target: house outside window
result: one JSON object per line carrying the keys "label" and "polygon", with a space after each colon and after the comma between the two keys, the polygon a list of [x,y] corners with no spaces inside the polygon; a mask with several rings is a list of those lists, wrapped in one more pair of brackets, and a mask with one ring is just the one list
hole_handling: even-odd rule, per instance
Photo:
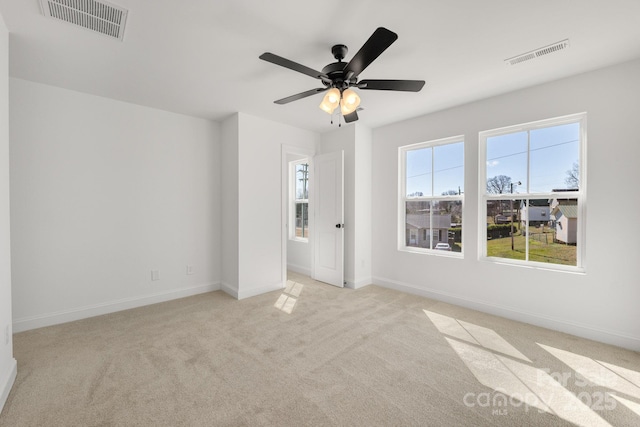
{"label": "house outside window", "polygon": [[480,132],[480,178],[479,236],[481,258],[486,260],[572,271],[584,272],[585,198],[586,113],[568,116],[488,131]]}
{"label": "house outside window", "polygon": [[464,185],[464,144],[461,136],[399,147],[399,177],[398,248],[405,251],[427,253],[446,253],[435,249],[437,244],[449,245],[452,251],[446,251],[447,255],[460,256],[462,251],[462,216]]}
{"label": "house outside window", "polygon": [[290,217],[293,223],[293,227],[289,227],[290,231],[290,239],[308,242],[309,232],[309,166],[307,158],[290,163],[291,178],[290,187],[292,191],[291,202],[292,200]]}

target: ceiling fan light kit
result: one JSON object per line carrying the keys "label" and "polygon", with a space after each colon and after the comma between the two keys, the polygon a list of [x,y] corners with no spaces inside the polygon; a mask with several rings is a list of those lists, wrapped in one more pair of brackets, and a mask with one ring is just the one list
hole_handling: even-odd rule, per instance
{"label": "ceiling fan light kit", "polygon": [[340,91],[336,88],[331,88],[328,92],[324,97],[323,100],[319,106],[321,109],[329,114],[332,114],[339,104],[341,100],[341,95]]}
{"label": "ceiling fan light kit", "polygon": [[358,82],[359,75],[366,68],[398,38],[397,34],[380,26],[348,63],[342,61],[348,52],[347,46],[341,44],[333,46],[331,50],[337,62],[326,65],[320,72],[269,52],[262,54],[259,58],[266,61],[301,73],[320,80],[324,86],[274,101],[277,104],[281,105],[319,93],[328,91],[318,107],[332,116],[338,105],[346,123],[358,121],[357,110],[361,101],[359,96],[353,89],[419,92],[426,83],[422,80],[363,80]]}
{"label": "ceiling fan light kit", "polygon": [[353,113],[357,108],[360,104],[360,99],[356,92],[350,89],[345,89],[342,94],[341,107],[341,111],[343,115],[347,115]]}

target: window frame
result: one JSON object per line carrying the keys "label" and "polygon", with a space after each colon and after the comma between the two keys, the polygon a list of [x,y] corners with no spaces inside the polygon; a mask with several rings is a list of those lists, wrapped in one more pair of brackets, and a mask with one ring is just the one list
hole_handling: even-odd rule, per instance
{"label": "window frame", "polygon": [[[310,161],[307,157],[295,160],[289,162],[289,224],[293,224],[289,228],[289,240],[305,243],[309,243],[309,238],[308,227],[307,229],[307,237],[300,237],[296,235],[296,221],[297,205],[306,203],[307,207],[307,218],[309,219],[310,215],[309,210],[309,194],[310,190],[309,186],[310,182]],[[297,199],[296,195],[297,173],[297,166],[303,164],[307,164],[307,199]]]}
{"label": "window frame", "polygon": [[[419,196],[407,197],[406,192],[406,155],[408,151],[430,148],[458,143],[462,143],[463,153],[462,157],[463,185],[466,173],[465,162],[465,139],[463,134],[455,136],[421,142],[398,147],[398,196],[397,247],[398,251],[439,256],[458,258],[464,258],[465,244],[465,228],[462,226],[461,238],[462,252],[436,250],[432,248],[425,248],[409,246],[406,245],[406,203],[409,201],[438,201],[442,202],[457,201],[461,203],[462,215],[462,224],[465,224],[464,191],[457,195],[433,195],[434,184],[435,180],[433,176],[431,182],[432,196]],[[426,232],[429,237],[431,247],[435,246],[433,239],[433,227]],[[432,171],[435,160],[435,156],[431,155]],[[448,229],[447,231],[447,243],[448,241]],[[432,220],[429,224],[433,224]]]}
{"label": "window frame", "polygon": [[[587,176],[586,172],[587,128],[587,112],[578,113],[479,132],[478,173],[478,214],[478,260],[499,264],[506,264],[547,270],[580,273],[586,273],[586,202]],[[487,139],[492,137],[521,132],[529,132],[534,130],[563,125],[572,123],[579,123],[579,150],[578,169],[580,180],[578,191],[571,192],[571,198],[577,199],[578,221],[576,237],[576,266],[540,262],[487,256],[487,202],[491,200],[525,200],[567,198],[567,192],[549,192],[539,193],[519,192],[516,199],[511,193],[495,194],[487,193]],[[530,146],[527,150],[527,186],[531,183],[530,170]],[[529,242],[527,238],[526,243],[526,257],[529,257]],[[527,224],[530,219],[526,218]]]}

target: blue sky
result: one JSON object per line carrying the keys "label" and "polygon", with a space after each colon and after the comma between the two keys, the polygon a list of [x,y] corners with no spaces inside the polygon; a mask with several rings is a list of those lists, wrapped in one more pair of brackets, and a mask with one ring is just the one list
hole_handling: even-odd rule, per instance
{"label": "blue sky", "polygon": [[572,123],[563,125],[540,129],[530,130],[530,164],[529,177],[527,177],[527,132],[521,132],[487,138],[487,161],[486,174],[488,179],[494,176],[503,175],[509,176],[514,183],[520,181],[522,184],[514,188],[514,192],[549,192],[555,189],[563,189],[568,187],[565,182],[567,171],[571,169],[574,162],[578,162],[579,156],[579,135],[580,127],[579,123]]}
{"label": "blue sky", "polygon": [[[432,183],[434,195],[440,195],[444,192],[449,190],[460,191],[464,192],[464,168],[463,164],[464,154],[463,143],[454,143],[445,145],[408,151],[406,164],[407,174],[407,194],[411,194],[417,192],[422,192],[424,196],[432,196]],[[436,174],[432,173],[432,155],[433,157],[433,169]],[[432,180],[435,174],[435,181]]]}
{"label": "blue sky", "polygon": [[[514,183],[521,181],[521,185],[514,187],[514,193],[523,192],[549,192],[554,189],[568,188],[565,182],[568,171],[579,158],[579,137],[580,127],[579,123],[572,123],[530,131],[530,170],[527,178],[527,132],[519,132],[487,138],[486,174],[488,179],[500,175],[509,176]],[[464,192],[464,170],[463,143],[450,144],[408,151],[406,161],[407,178],[406,183],[407,195],[422,191],[424,196],[439,195],[446,191],[451,190]]]}

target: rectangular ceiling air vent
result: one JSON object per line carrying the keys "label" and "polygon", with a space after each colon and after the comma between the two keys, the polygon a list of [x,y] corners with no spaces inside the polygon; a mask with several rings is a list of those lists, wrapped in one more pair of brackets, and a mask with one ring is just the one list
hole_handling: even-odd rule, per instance
{"label": "rectangular ceiling air vent", "polygon": [[566,49],[569,45],[569,39],[566,39],[559,42],[516,56],[505,60],[505,64],[514,65],[546,55]]}
{"label": "rectangular ceiling air vent", "polygon": [[88,0],[40,0],[42,10],[44,15],[64,21],[102,34],[122,41],[124,33],[124,28],[128,11],[120,7],[102,1]]}

